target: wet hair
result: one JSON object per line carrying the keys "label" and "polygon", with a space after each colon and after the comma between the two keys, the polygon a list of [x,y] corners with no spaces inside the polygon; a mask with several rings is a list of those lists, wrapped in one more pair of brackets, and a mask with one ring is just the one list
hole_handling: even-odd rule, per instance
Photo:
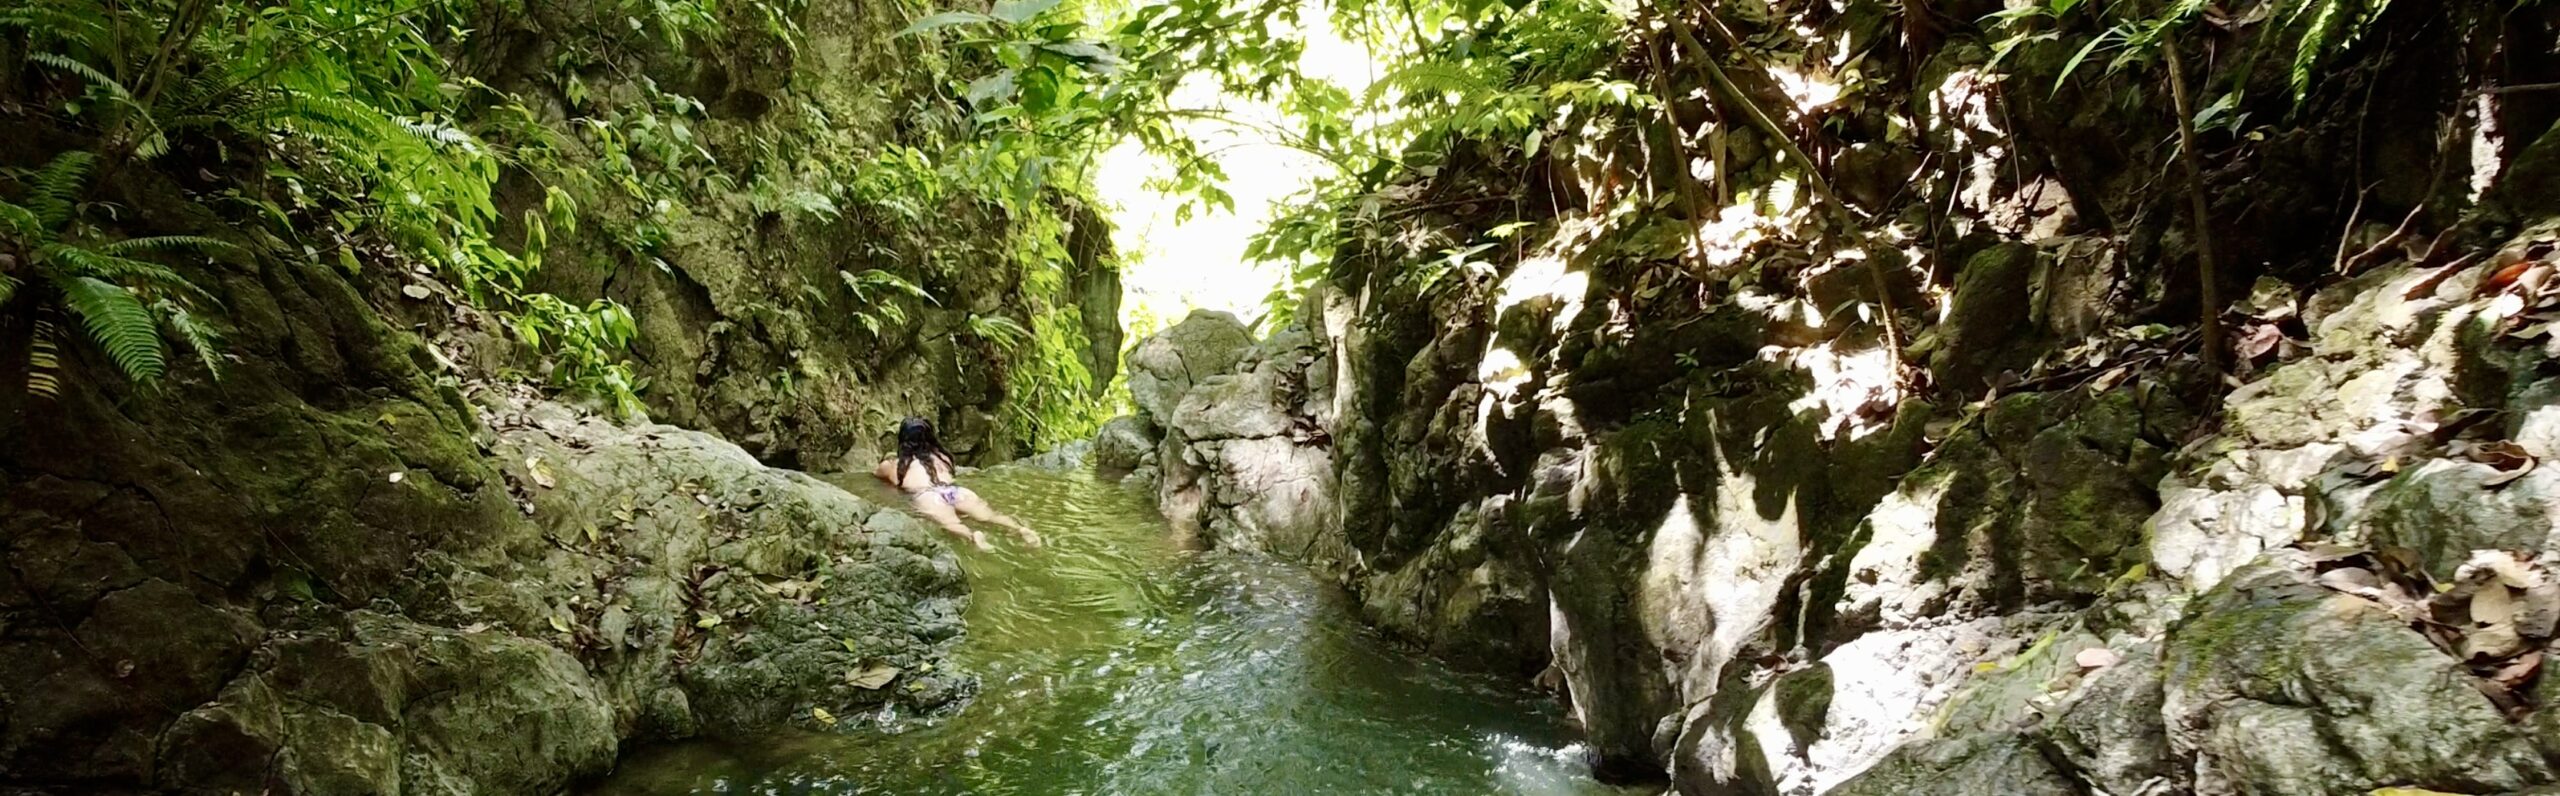
{"label": "wet hair", "polygon": [[928,477],[935,487],[949,483],[940,474],[946,470],[956,469],[951,456],[941,445],[931,423],[921,417],[909,416],[900,423],[897,434],[898,448],[896,472],[897,484],[902,487],[911,463],[921,460],[926,463]]}

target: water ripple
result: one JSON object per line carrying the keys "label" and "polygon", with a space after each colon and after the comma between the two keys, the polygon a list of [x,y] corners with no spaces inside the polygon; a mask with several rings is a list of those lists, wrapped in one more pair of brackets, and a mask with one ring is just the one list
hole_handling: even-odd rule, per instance
{"label": "water ripple", "polygon": [[[963,479],[998,506],[1037,527],[1050,542],[1044,550],[1023,550],[999,533],[997,552],[963,554],[974,590],[960,664],[981,675],[984,688],[975,703],[956,717],[884,737],[781,733],[740,743],[679,745],[637,754],[598,794],[1155,794],[1344,793],[1569,795],[1613,792],[1589,782],[1585,754],[1553,703],[1495,681],[1453,673],[1397,649],[1350,619],[1342,600],[1303,570],[1247,556],[1184,551],[1174,544],[1164,523],[1139,496],[1081,473],[998,467]],[[884,503],[898,497],[865,478],[838,481]]]}

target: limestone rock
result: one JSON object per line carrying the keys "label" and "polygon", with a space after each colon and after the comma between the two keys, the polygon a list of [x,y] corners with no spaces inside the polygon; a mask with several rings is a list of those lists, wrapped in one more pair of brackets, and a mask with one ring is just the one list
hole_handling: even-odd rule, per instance
{"label": "limestone rock", "polygon": [[1131,394],[1144,416],[1160,424],[1174,416],[1178,400],[1201,380],[1230,371],[1255,345],[1249,331],[1231,314],[1209,310],[1196,310],[1182,321],[1139,342],[1126,356]]}
{"label": "limestone rock", "polygon": [[2166,690],[2162,709],[2173,750],[2194,759],[2197,794],[2359,794],[2388,784],[2461,792],[2514,790],[2551,781],[2552,769],[2523,729],[2508,720],[2473,683],[2461,665],[2376,604],[2311,585],[2301,571],[2283,564],[2257,564],[2234,573],[2190,608],[2191,619],[2173,631],[2164,647],[2162,667]]}
{"label": "limestone rock", "polygon": [[1827,796],[1909,796],[1928,793],[2011,794],[2018,796],[2075,796],[2082,792],[2064,772],[2057,770],[2037,748],[2033,739],[2023,732],[1972,736],[1959,740],[1926,742],[1902,747],[1873,767],[1829,791]]}
{"label": "limestone rock", "polygon": [[1092,462],[1097,468],[1106,472],[1128,473],[1151,461],[1160,432],[1144,418],[1136,415],[1123,415],[1107,421],[1098,429],[1092,442]]}

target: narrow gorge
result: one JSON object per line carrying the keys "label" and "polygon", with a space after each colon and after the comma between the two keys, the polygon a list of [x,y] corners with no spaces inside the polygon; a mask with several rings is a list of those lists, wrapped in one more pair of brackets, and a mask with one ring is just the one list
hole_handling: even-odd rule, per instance
{"label": "narrow gorge", "polygon": [[[1534,0],[1061,2],[24,0],[0,14],[0,793],[4,794],[1233,793],[2379,795],[2560,793],[2560,681],[2543,672],[2560,620],[2560,415],[2560,10],[2532,0]],[[870,475],[910,416],[935,427],[967,485],[1047,539],[972,550]]]}

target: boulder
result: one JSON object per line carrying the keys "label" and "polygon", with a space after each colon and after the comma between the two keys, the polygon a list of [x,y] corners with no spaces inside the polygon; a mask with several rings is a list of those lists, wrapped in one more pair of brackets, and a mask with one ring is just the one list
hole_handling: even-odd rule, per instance
{"label": "boulder", "polygon": [[1913,744],[1897,749],[1883,761],[1827,792],[1825,796],[1912,796],[1916,794],[2002,794],[2010,796],[2076,796],[2083,792],[2071,778],[2045,758],[2032,738],[2022,733],[2003,733]]}
{"label": "boulder", "polygon": [[2554,772],[2526,730],[2499,712],[2463,665],[2378,604],[2312,584],[2306,557],[2280,556],[2233,572],[2191,607],[2189,619],[2172,631],[2163,648],[2163,712],[2172,750],[2193,759],[2194,792],[2201,794],[2361,794],[2386,785],[2454,792],[2510,791],[2551,782]]}
{"label": "boulder", "polygon": [[1128,379],[1132,397],[1145,417],[1159,424],[1173,417],[1180,398],[1203,379],[1228,372],[1252,350],[1255,342],[1249,330],[1230,313],[1208,310],[1194,310],[1186,319],[1141,341],[1127,354]]}
{"label": "boulder", "polygon": [[1125,474],[1151,462],[1160,433],[1146,418],[1136,415],[1122,415],[1105,422],[1097,431],[1092,441],[1091,460],[1095,467],[1106,472]]}

